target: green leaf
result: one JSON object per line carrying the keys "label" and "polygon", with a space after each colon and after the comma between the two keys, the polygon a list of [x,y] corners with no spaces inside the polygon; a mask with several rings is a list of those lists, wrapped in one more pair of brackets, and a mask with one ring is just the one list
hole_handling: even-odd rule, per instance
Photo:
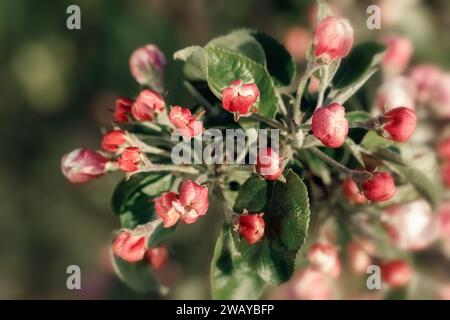
{"label": "green leaf", "polygon": [[430,153],[418,158],[412,159],[403,159],[400,148],[393,142],[382,137],[371,131],[366,134],[360,146],[368,153],[383,161],[386,166],[401,176],[414,186],[417,191],[427,200],[434,209],[439,205],[442,197],[442,193],[441,186],[439,182],[438,167],[436,159],[434,155]]}
{"label": "green leaf", "polygon": [[245,240],[237,241],[237,248],[260,277],[265,281],[274,284],[279,284],[288,280],[292,277],[295,267],[296,256],[303,246],[307,235],[310,217],[309,202],[307,189],[302,180],[291,170],[287,169],[284,173],[287,182],[276,181],[272,185],[272,191],[270,195],[270,200],[265,211],[264,218],[266,222],[265,235],[262,241],[249,246]]}
{"label": "green leaf", "polygon": [[232,32],[228,34],[214,39],[207,43],[206,48],[218,48],[225,49],[230,51],[234,51],[262,65],[262,66],[266,66],[266,56],[262,46],[252,35],[250,30],[244,29],[240,29]]}
{"label": "green leaf", "polygon": [[116,256],[110,251],[111,260],[116,273],[123,282],[132,289],[140,293],[159,292],[159,285],[155,279],[153,273],[152,269],[146,261],[140,261],[135,263],[131,263],[127,262]]}
{"label": "green leaf", "polygon": [[267,69],[269,73],[272,77],[274,81],[276,86],[289,86],[295,78],[296,70],[296,65],[294,60],[290,53],[277,41],[268,35],[264,33],[260,32],[252,32],[253,37],[257,40],[262,47],[264,51],[267,62]]}
{"label": "green leaf", "polygon": [[356,82],[380,62],[382,55],[386,50],[386,46],[373,42],[367,42],[355,46],[347,57],[343,59],[339,68],[333,80],[333,85],[335,89],[340,89],[350,85]]}
{"label": "green leaf", "polygon": [[170,228],[166,228],[164,227],[162,222],[157,225],[155,229],[150,236],[148,243],[149,248],[150,247],[157,247],[161,245],[164,241],[174,233],[176,229],[176,225]]}
{"label": "green leaf", "polygon": [[372,118],[371,114],[365,111],[352,111],[346,113],[345,116],[349,123],[368,120]]}
{"label": "green leaf", "polygon": [[112,197],[112,205],[114,212],[120,216],[121,223],[122,227],[132,229],[138,225],[150,221],[154,215],[154,204],[152,200],[163,192],[169,189],[173,180],[173,176],[169,174],[149,173],[135,175],[129,180],[124,180],[117,185]]}
{"label": "green leaf", "polygon": [[185,48],[174,53],[174,60],[180,60],[185,62],[183,69],[185,75],[188,79],[193,81],[198,80],[206,80],[206,69],[204,51],[202,47],[198,46],[192,46]]}
{"label": "green leaf", "polygon": [[211,265],[211,286],[213,299],[257,299],[261,296],[266,285],[264,281],[258,276],[249,264],[247,259],[238,251],[234,243],[230,228],[225,223],[216,243],[214,254]]}
{"label": "green leaf", "polygon": [[258,86],[260,93],[259,103],[256,105],[259,114],[270,118],[274,117],[277,111],[278,97],[274,84],[269,74],[263,66],[244,56],[235,52],[218,48],[207,48],[205,51],[207,59],[207,79],[209,87],[216,96],[221,99],[221,92],[235,80],[241,79],[245,82],[253,82]]}
{"label": "green leaf", "polygon": [[303,149],[298,155],[301,160],[305,162],[313,174],[321,178],[325,184],[329,185],[332,181],[331,177],[330,172],[328,169],[328,167],[325,162],[320,159],[312,153],[307,149]]}
{"label": "green leaf", "polygon": [[245,208],[252,213],[258,213],[262,212],[266,206],[267,202],[268,190],[267,181],[258,175],[254,174],[249,177],[241,187],[238,193],[233,209],[235,212],[242,213]]}

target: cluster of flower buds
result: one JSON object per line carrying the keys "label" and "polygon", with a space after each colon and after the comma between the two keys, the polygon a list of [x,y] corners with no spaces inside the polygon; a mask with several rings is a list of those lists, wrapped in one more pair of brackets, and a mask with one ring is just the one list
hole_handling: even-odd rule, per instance
{"label": "cluster of flower buds", "polygon": [[181,185],[179,189],[179,194],[172,192],[166,192],[156,199],[155,200],[155,207],[157,215],[163,220],[164,227],[168,228],[173,226],[181,219],[184,223],[189,224],[196,222],[200,217],[206,214],[209,205],[208,196],[208,189],[190,180],[186,180]]}

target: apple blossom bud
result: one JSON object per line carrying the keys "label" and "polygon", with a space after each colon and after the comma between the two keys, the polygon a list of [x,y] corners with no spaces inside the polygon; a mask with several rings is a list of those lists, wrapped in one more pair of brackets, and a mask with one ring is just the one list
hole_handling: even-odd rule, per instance
{"label": "apple blossom bud", "polygon": [[101,176],[106,172],[109,160],[100,154],[92,150],[79,148],[72,151],[62,157],[61,164],[61,170],[65,177],[72,183],[83,183]]}
{"label": "apple blossom bud", "polygon": [[344,143],[348,133],[348,122],[345,116],[345,108],[341,105],[337,103],[333,103],[327,106],[318,108],[314,113],[312,119],[312,129],[314,136],[322,142],[326,146],[332,148],[338,148]]}
{"label": "apple blossom bud", "polygon": [[292,287],[291,289],[295,298],[302,300],[328,300],[332,298],[332,288],[326,275],[318,271],[311,268],[306,268],[296,273],[291,281],[292,281]]}
{"label": "apple blossom bud", "polygon": [[381,40],[381,42],[387,45],[387,50],[382,60],[381,64],[384,72],[389,75],[397,75],[402,73],[407,67],[409,63],[413,53],[413,46],[411,42],[408,38],[400,36],[389,36]]}
{"label": "apple blossom bud", "polygon": [[131,111],[132,104],[134,103],[134,100],[126,97],[118,97],[116,100],[114,113],[113,117],[115,122],[128,122],[128,118]]}
{"label": "apple blossom bud", "polygon": [[408,284],[412,277],[413,272],[409,264],[402,260],[391,260],[393,261],[386,262],[380,265],[381,271],[381,276],[383,281],[389,285],[394,288],[402,287]]}
{"label": "apple blossom bud", "polygon": [[322,244],[318,243],[311,246],[308,252],[307,257],[313,268],[325,274],[330,275],[333,277],[338,277],[340,273],[341,266],[337,250],[332,246],[328,244]]}
{"label": "apple blossom bud", "polygon": [[441,117],[445,119],[450,119],[450,73],[444,73],[440,78],[433,92],[431,102],[433,109],[437,116]]}
{"label": "apple blossom bud", "polygon": [[257,102],[259,95],[259,91],[257,86],[253,83],[249,83],[245,84],[242,80],[234,80],[229,87],[225,88],[222,92],[222,105],[224,109],[234,114],[236,121],[240,117],[244,117],[248,116],[257,111],[255,104]]}
{"label": "apple blossom bud", "polygon": [[386,201],[393,197],[396,193],[396,189],[394,181],[392,177],[389,173],[383,172],[374,172],[372,176],[363,183],[363,193],[368,200],[375,202],[381,202]]}
{"label": "apple blossom bud", "polygon": [[319,22],[314,32],[313,44],[314,48],[314,54],[316,58],[320,59],[326,63],[328,63],[333,60],[347,56],[353,44],[353,30],[347,19],[340,19],[333,16],[329,16]]}
{"label": "apple blossom bud", "polygon": [[438,147],[438,153],[441,159],[450,161],[450,137],[446,137],[439,142]]}
{"label": "apple blossom bud", "polygon": [[137,82],[142,85],[147,85],[160,92],[163,90],[163,72],[166,64],[166,60],[164,55],[157,46],[150,44],[143,47],[136,49],[132,54],[129,62],[131,73]]}
{"label": "apple blossom bud", "polygon": [[169,114],[169,119],[174,126],[179,130],[180,130],[183,136],[190,138],[194,137],[202,133],[203,129],[202,122],[197,119],[197,117],[193,116],[190,110],[186,108],[183,108],[179,106],[173,106]]}
{"label": "apple blossom bud", "polygon": [[383,211],[382,220],[387,228],[390,239],[398,248],[405,250],[421,250],[426,248],[432,244],[436,240],[439,235],[439,222],[435,215],[434,215],[430,206],[425,200],[419,200],[408,203],[392,206]]}
{"label": "apple blossom bud", "polygon": [[136,147],[127,147],[121,154],[118,159],[119,166],[122,171],[127,172],[133,172],[138,171],[141,166],[142,166],[144,157],[145,157],[140,149]]}
{"label": "apple blossom bud", "polygon": [[263,217],[262,219],[262,214],[245,213],[239,216],[239,233],[249,244],[253,244],[260,240],[264,236],[264,232],[265,224]]}
{"label": "apple blossom bud", "polygon": [[205,215],[207,211],[209,206],[208,195],[208,189],[199,185],[191,180],[185,180],[180,187],[179,204],[174,202],[175,208],[181,213],[181,217],[184,223],[189,224],[193,223],[197,221],[199,217]]}
{"label": "apple blossom bud", "polygon": [[131,108],[131,112],[135,119],[139,121],[151,121],[155,118],[155,114],[160,113],[165,109],[165,103],[161,95],[154,91],[147,89],[143,89],[140,93],[136,100],[133,104]]}
{"label": "apple blossom bud", "polygon": [[445,161],[441,166],[441,172],[444,185],[448,188],[450,188],[450,161]]}
{"label": "apple blossom bud", "polygon": [[165,228],[169,228],[175,225],[178,221],[180,217],[180,214],[175,208],[173,203],[178,202],[177,194],[173,192],[166,192],[159,197],[155,199],[155,206],[156,214],[163,220],[163,224]]}
{"label": "apple blossom bud", "polygon": [[295,61],[300,62],[305,61],[306,55],[310,41],[310,32],[304,28],[299,26],[295,26],[297,27],[292,27],[288,29],[284,36],[284,40],[283,42],[286,48],[293,57],[294,57]]}
{"label": "apple blossom bud", "polygon": [[145,258],[152,267],[156,270],[160,269],[161,268],[167,263],[168,255],[168,251],[166,247],[164,246],[160,246],[158,247],[150,248],[149,247],[145,253]]}
{"label": "apple blossom bud", "polygon": [[358,188],[356,184],[351,178],[348,178],[343,181],[341,187],[344,195],[350,203],[357,204],[363,204],[367,203],[367,200],[360,190]]}
{"label": "apple blossom bud", "polygon": [[102,148],[106,151],[112,152],[116,152],[126,144],[128,140],[126,132],[125,132],[121,130],[114,130],[109,132],[108,132],[103,136],[101,144]]}
{"label": "apple blossom bud", "polygon": [[133,234],[133,232],[129,230],[124,230],[119,233],[115,239],[112,245],[112,249],[115,255],[121,258],[126,261],[131,262],[136,262],[142,260],[146,251],[146,244],[147,240],[145,236]]}
{"label": "apple blossom bud", "polygon": [[416,95],[416,100],[421,104],[427,103],[430,100],[432,92],[439,81],[441,76],[441,70],[437,67],[432,65],[425,64],[414,67],[408,75],[415,87]]}
{"label": "apple blossom bud", "polygon": [[405,106],[411,109],[415,109],[415,104],[414,99],[416,92],[415,87],[411,80],[405,77],[399,76],[388,80],[377,90],[376,97],[376,105],[384,112],[388,111],[398,106]]}
{"label": "apple blossom bud", "polygon": [[270,148],[262,149],[259,150],[257,158],[256,171],[267,180],[276,180],[282,175],[281,164],[281,160],[277,152]]}
{"label": "apple blossom bud", "polygon": [[368,240],[360,240],[356,241],[348,242],[347,249],[347,254],[349,262],[350,267],[353,273],[360,275],[366,274],[368,267],[372,264],[372,260],[371,255],[375,253],[375,248],[372,242]]}
{"label": "apple blossom bud", "polygon": [[411,137],[414,132],[416,128],[417,122],[417,117],[415,111],[405,107],[400,107],[392,109],[383,115],[383,134],[389,139],[398,142],[405,142]]}

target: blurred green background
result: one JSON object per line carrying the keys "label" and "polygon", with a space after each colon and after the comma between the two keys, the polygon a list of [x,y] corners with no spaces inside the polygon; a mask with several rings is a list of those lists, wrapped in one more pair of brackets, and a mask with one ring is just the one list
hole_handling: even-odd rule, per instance
{"label": "blurred green background", "polygon": [[[118,219],[113,214],[109,203],[113,188],[121,178],[121,174],[114,174],[86,185],[76,186],[67,182],[59,170],[60,158],[64,153],[81,146],[97,149],[99,144],[100,127],[109,125],[116,95],[135,95],[139,88],[128,70],[128,58],[134,49],[148,43],[155,43],[165,52],[169,62],[167,72],[168,103],[192,104],[181,82],[181,65],[171,59],[173,52],[188,45],[203,44],[211,38],[236,28],[247,27],[263,30],[282,41],[286,31],[295,25],[310,28],[311,6],[315,1],[275,0],[140,0],[130,1],[108,0],[61,1],[1,0],[0,5],[0,292],[0,298],[147,298],[156,296],[140,296],[130,291],[116,279],[109,266],[107,247],[111,231],[118,226]],[[426,1],[404,0],[410,4],[409,10],[402,10],[379,31],[365,28],[367,6],[376,1],[328,1],[354,24],[357,42],[378,38],[382,33],[397,32],[411,36],[416,48],[414,60],[433,62],[446,69],[450,68],[450,1]],[[173,288],[166,298],[209,298],[209,263],[214,245],[216,230],[218,216],[210,215],[191,228],[185,228],[171,241],[172,262],[160,276]],[[66,267],[72,264],[80,265],[82,273],[82,291],[71,291],[66,288]],[[72,3],[81,7],[81,30],[67,30],[66,25],[66,9]]]}

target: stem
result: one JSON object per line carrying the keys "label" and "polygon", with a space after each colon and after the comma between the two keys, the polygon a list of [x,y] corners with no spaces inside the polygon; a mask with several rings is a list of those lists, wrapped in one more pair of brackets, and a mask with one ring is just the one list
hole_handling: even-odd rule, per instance
{"label": "stem", "polygon": [[364,121],[357,121],[350,123],[349,124],[349,128],[362,128],[370,130],[373,130],[380,126],[382,121],[382,116],[378,116]]}
{"label": "stem", "polygon": [[161,164],[160,165],[156,164],[149,164],[141,169],[140,172],[151,172],[164,171],[168,171],[184,173],[191,174],[195,175],[200,173],[200,171],[190,166],[175,165],[171,165]]}
{"label": "stem", "polygon": [[263,122],[267,124],[272,127],[277,128],[283,131],[288,131],[288,129],[282,124],[277,121],[266,117],[256,113],[255,113],[250,116],[251,120],[252,119]]}
{"label": "stem", "polygon": [[329,71],[328,66],[324,66],[326,67],[322,67],[321,70],[323,74],[323,76],[321,80],[318,98],[315,110],[323,105],[325,91],[328,85],[329,79]]}
{"label": "stem", "polygon": [[310,151],[329,164],[347,175],[351,175],[353,171],[349,169],[343,165],[333,159],[321,151],[316,147],[311,147],[313,148],[309,148]]}
{"label": "stem", "polygon": [[314,64],[308,64],[308,66],[305,72],[305,73],[300,80],[296,95],[296,96],[293,113],[293,119],[296,124],[300,123],[301,114],[300,110],[302,97],[308,80],[311,76],[318,68],[318,66]]}

